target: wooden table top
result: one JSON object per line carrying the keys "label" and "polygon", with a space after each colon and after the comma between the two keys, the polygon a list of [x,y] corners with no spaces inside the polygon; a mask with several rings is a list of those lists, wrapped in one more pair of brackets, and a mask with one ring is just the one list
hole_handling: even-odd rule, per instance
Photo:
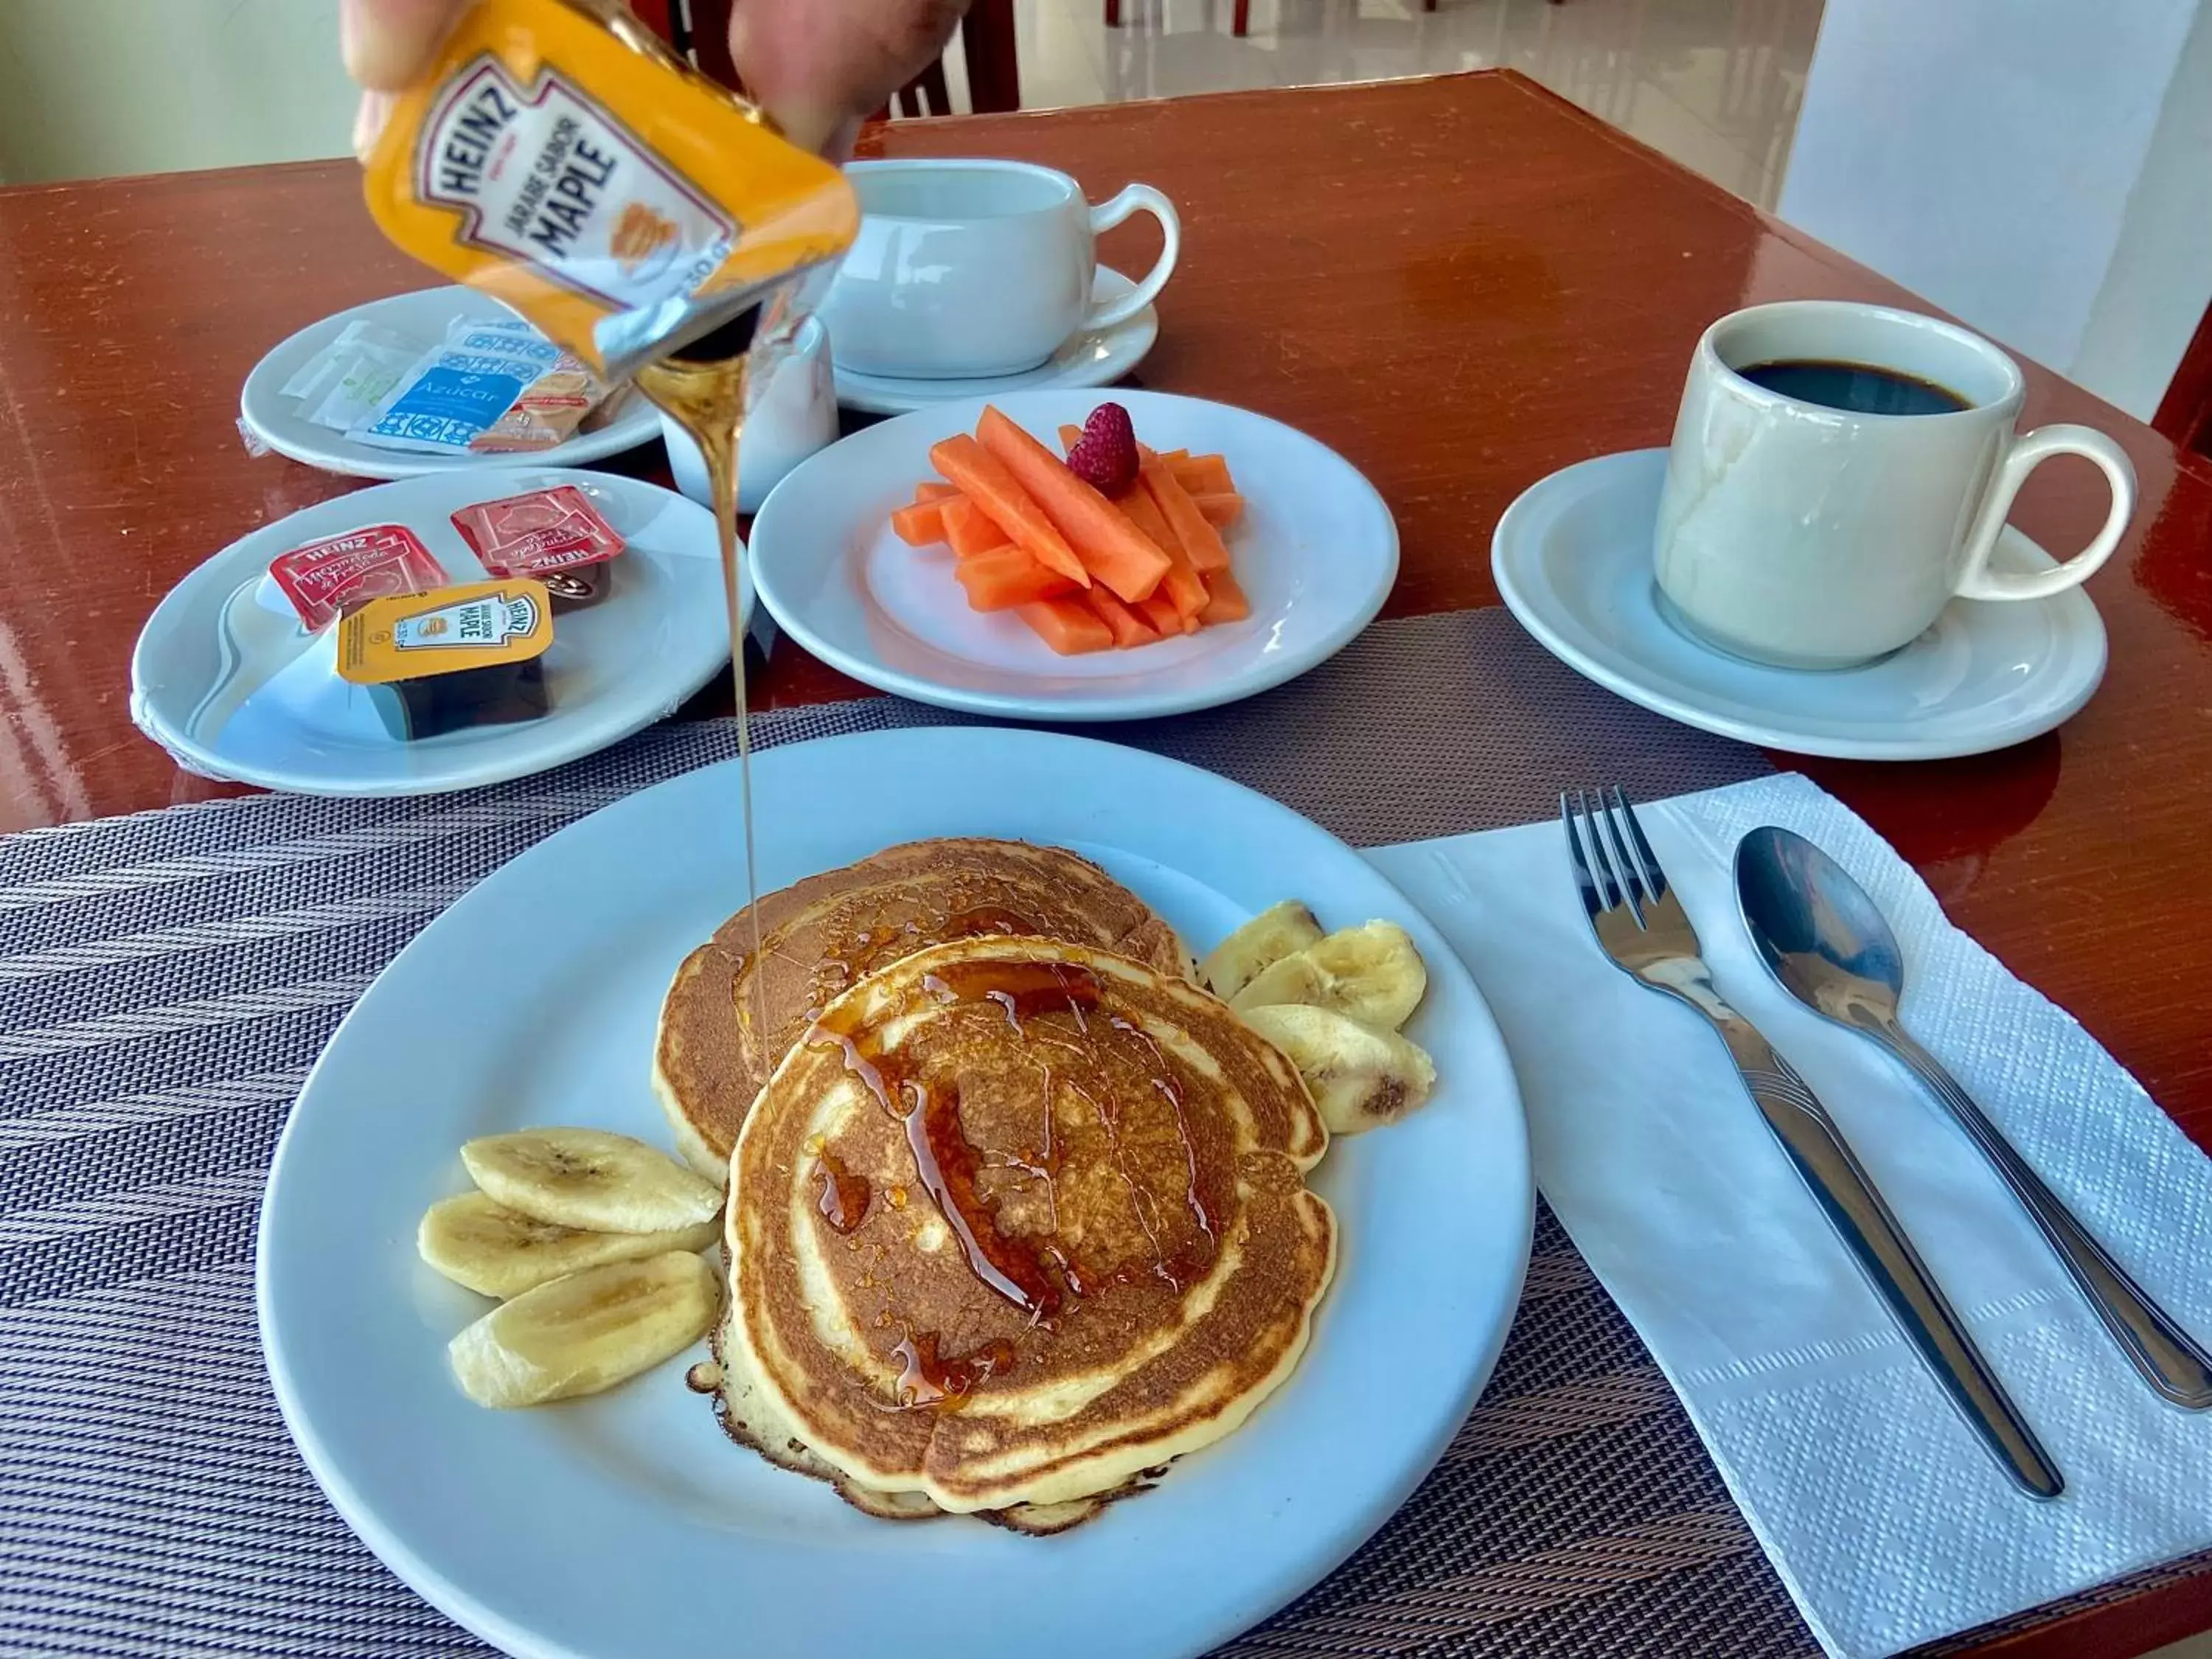
{"label": "wooden table top", "polygon": [[[1135,178],[1164,188],[1182,208],[1185,246],[1141,383],[1253,407],[1315,434],[1367,472],[1397,516],[1404,562],[1387,615],[1495,605],[1487,550],[1496,520],[1517,493],[1552,470],[1607,452],[1665,444],[1692,342],[1713,317],[1750,302],[1812,295],[1913,303],[1900,289],[1763,216],[1514,75],[1492,73],[1422,82],[1244,94],[902,125],[871,136],[872,154],[1006,154],[1065,167],[1098,197]],[[372,228],[351,163],[329,162],[0,191],[0,830],[17,830],[206,799],[224,788],[184,775],[128,719],[128,658],[138,628],[168,587],[204,557],[253,528],[356,484],[244,451],[234,426],[238,386],[264,350],[331,311],[428,283]],[[2128,543],[2088,586],[2112,634],[2112,665],[2097,698],[2062,731],[1998,755],[1952,763],[1883,765],[1790,759],[1862,814],[1918,867],[1956,921],[2086,1024],[2200,1143],[2212,1146],[2212,1006],[2197,978],[2212,932],[2212,882],[2192,880],[2212,795],[2212,468],[2057,376],[2029,366],[2028,422],[2079,420],[2113,434],[2135,459],[2142,502]],[[1985,1646],[2008,1656],[2134,1652],[2212,1626],[2212,1577],[2197,1576]],[[2055,551],[2078,548],[2103,515],[2104,484],[2085,463],[2061,462],[2037,473],[2014,520]],[[861,695],[861,689],[787,646],[754,692],[758,706]],[[1110,263],[1142,270],[1153,231],[1125,228],[1103,244]]]}

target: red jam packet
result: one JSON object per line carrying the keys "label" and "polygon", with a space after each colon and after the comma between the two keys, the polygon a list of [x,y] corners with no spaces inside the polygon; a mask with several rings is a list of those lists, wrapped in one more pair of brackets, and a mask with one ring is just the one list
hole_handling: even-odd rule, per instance
{"label": "red jam packet", "polygon": [[343,610],[374,599],[420,592],[446,585],[450,578],[413,532],[397,524],[363,528],[283,553],[271,562],[269,572],[310,630],[318,630],[337,619]]}
{"label": "red jam packet", "polygon": [[493,579],[539,577],[606,561],[623,550],[624,540],[597,511],[580,488],[566,484],[463,507],[452,514],[452,522]]}

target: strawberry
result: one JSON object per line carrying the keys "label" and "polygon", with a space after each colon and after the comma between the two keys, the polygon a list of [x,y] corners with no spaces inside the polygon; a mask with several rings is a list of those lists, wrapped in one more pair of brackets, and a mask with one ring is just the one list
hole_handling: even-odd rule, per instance
{"label": "strawberry", "polygon": [[1110,499],[1121,496],[1134,483],[1138,477],[1139,459],[1131,419],[1125,407],[1109,401],[1097,407],[1085,422],[1081,437],[1067,453],[1066,464],[1076,475]]}

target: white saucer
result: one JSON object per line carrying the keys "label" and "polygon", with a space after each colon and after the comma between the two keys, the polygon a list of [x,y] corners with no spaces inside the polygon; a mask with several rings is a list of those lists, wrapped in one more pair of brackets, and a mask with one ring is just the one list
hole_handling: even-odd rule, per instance
{"label": "white saucer", "polygon": [[[1122,323],[1102,330],[1080,331],[1070,337],[1047,363],[1021,374],[965,379],[923,380],[862,374],[838,364],[834,371],[839,404],[866,412],[894,415],[944,403],[999,398],[1015,391],[1050,388],[1090,388],[1110,384],[1134,368],[1152,349],[1159,331],[1157,310],[1149,305]],[[1094,275],[1093,302],[1109,301],[1130,292],[1136,284],[1120,271],[1100,265]]]}
{"label": "white saucer", "polygon": [[514,466],[562,467],[603,459],[653,441],[659,434],[658,413],[643,398],[631,392],[609,424],[547,450],[529,454],[458,457],[415,453],[362,444],[304,418],[296,399],[281,394],[292,375],[355,320],[365,320],[422,341],[425,349],[442,339],[455,318],[504,321],[515,314],[489,295],[457,285],[389,296],[329,317],[294,334],[270,350],[249,374],[241,391],[240,410],[243,423],[274,452],[317,469],[353,477],[387,479]]}
{"label": "white saucer", "polygon": [[[796,643],[847,674],[884,690],[950,708],[1016,719],[1091,721],[1150,718],[1216,706],[1261,692],[1313,667],[1346,645],[1376,614],[1395,580],[1399,539],[1389,509],[1371,484],[1342,457],[1297,430],[1249,410],[1164,393],[1121,390],[1113,398],[1129,410],[1139,438],[1153,447],[1224,453],[1247,507],[1225,536],[1250,617],[1131,649],[1059,657],[1012,614],[973,611],[953,575],[950,550],[908,548],[889,530],[889,514],[912,499],[916,483],[934,477],[928,452],[940,439],[975,428],[984,400],[920,410],[854,434],[803,462],[769,495],[751,528],[752,571],[763,605]],[[1081,424],[1102,399],[1094,392],[1050,389],[1001,394],[990,399],[1012,420],[1050,443],[1059,424]]]}
{"label": "white saucer", "polygon": [[[1493,538],[1492,570],[1506,605],[1541,645],[1580,673],[1632,702],[1686,725],[1765,747],[1815,756],[1878,760],[1935,759],[1984,752],[2017,744],[2058,726],[2084,706],[2100,683],[2107,658],[2105,629],[2094,605],[2079,588],[2037,602],[1954,601],[1926,633],[1892,656],[1860,668],[1820,673],[1765,667],[1697,642],[1660,612],[1651,568],[1651,538],[1667,452],[1653,449],[1606,456],[1564,469],[1527,489],[1501,519]],[[1992,559],[1993,568],[2029,572],[2051,568],[2056,562],[2024,535],[2008,527]]]}
{"label": "white saucer", "polygon": [[[344,796],[410,796],[476,787],[537,773],[596,751],[665,716],[729,663],[726,600],[713,514],[672,491],[622,476],[505,467],[422,477],[343,495],[257,531],[218,552],[185,577],[149,617],[132,653],[132,719],[185,768],[203,774],[290,792]],[[544,659],[551,708],[536,720],[470,728],[419,741],[399,741],[386,731],[365,691],[337,678],[335,628],[309,636],[265,572],[277,554],[360,527],[395,523],[412,530],[454,583],[483,580],[485,574],[448,517],[463,506],[565,483],[581,489],[628,544],[610,569],[611,590],[592,607],[556,612],[554,641]]]}

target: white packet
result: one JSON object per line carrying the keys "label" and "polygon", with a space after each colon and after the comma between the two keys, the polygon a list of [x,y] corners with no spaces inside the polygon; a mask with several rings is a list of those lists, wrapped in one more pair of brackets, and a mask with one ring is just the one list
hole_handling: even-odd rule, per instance
{"label": "white packet", "polygon": [[278,395],[300,400],[302,417],[316,424],[343,430],[376,405],[392,382],[418,358],[425,347],[422,341],[358,319],[295,372]]}

